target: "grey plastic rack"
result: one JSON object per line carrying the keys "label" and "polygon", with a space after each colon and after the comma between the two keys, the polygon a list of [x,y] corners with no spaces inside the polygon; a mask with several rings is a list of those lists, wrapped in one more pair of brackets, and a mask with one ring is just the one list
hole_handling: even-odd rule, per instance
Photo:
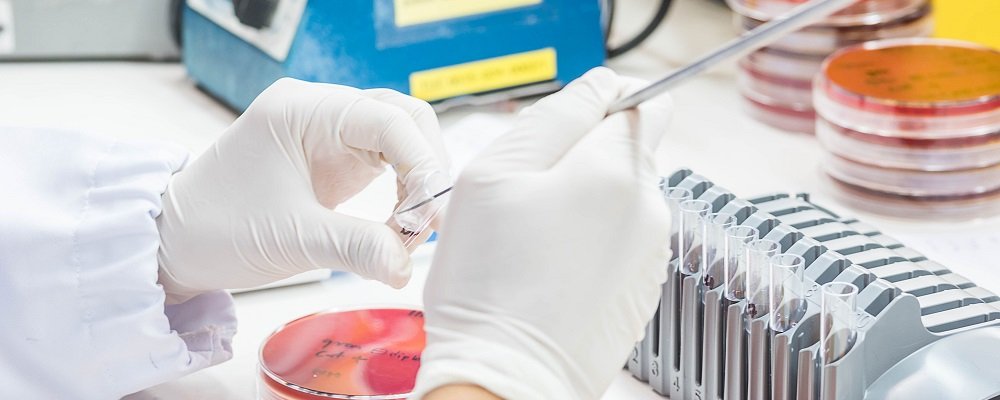
{"label": "grey plastic rack", "polygon": [[[665,186],[690,189],[695,198],[710,203],[713,212],[735,215],[738,224],[758,228],[761,237],[779,242],[782,252],[804,257],[808,305],[804,316],[788,332],[770,332],[766,316],[753,319],[745,317],[745,301],[733,302],[724,297],[723,287],[708,288],[700,274],[687,275],[680,272],[676,258],[667,265],[668,275],[656,314],[646,329],[645,339],[636,345],[626,367],[636,378],[649,383],[653,390],[672,399],[701,400],[960,399],[989,399],[1000,395],[1000,298],[865,223],[834,214],[810,202],[807,195],[776,194],[745,200],[685,168],[662,179]],[[859,331],[852,347],[841,359],[826,366],[817,360],[820,331],[818,287],[832,281],[855,283],[858,289],[856,320]],[[702,260],[701,272],[718,260]]]}

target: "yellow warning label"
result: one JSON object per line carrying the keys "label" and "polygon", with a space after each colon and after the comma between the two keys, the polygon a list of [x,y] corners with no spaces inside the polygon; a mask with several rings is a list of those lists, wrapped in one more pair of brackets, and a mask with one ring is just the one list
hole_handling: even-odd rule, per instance
{"label": "yellow warning label", "polygon": [[552,48],[543,49],[422,71],[412,73],[409,78],[411,95],[427,101],[432,101],[462,95],[482,92],[555,79],[557,71],[556,51]]}
{"label": "yellow warning label", "polygon": [[542,0],[394,0],[395,24],[400,27],[455,18],[492,12],[541,3]]}

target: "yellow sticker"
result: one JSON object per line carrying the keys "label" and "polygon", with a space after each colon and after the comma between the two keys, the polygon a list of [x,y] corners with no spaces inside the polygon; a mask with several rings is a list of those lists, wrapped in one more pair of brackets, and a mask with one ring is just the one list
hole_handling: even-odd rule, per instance
{"label": "yellow sticker", "polygon": [[542,0],[394,0],[395,24],[400,27],[492,12],[541,3]]}
{"label": "yellow sticker", "polygon": [[432,101],[462,95],[482,92],[555,79],[557,71],[556,52],[552,47],[543,49],[422,71],[412,73],[409,78],[411,95],[427,101]]}
{"label": "yellow sticker", "polygon": [[1000,1],[994,0],[937,0],[933,1],[935,24],[935,36],[945,38],[960,39],[974,42],[1000,49],[1000,24],[997,19],[1000,14]]}

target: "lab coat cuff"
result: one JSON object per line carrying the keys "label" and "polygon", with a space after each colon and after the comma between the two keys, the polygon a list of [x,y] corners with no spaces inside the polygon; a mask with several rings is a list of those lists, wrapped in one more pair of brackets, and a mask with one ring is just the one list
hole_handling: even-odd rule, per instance
{"label": "lab coat cuff", "polygon": [[186,163],[187,151],[174,145],[148,141],[120,141],[72,132],[11,127],[0,134],[0,165],[7,174],[0,174],[0,182],[6,190],[0,209],[0,331],[0,375],[6,380],[0,391],[3,398],[46,398],[101,399],[120,398],[231,358],[231,341],[236,327],[231,297],[221,292],[207,294],[176,306],[165,306],[165,292],[157,282],[159,236],[155,220],[162,210],[161,196],[174,173]]}

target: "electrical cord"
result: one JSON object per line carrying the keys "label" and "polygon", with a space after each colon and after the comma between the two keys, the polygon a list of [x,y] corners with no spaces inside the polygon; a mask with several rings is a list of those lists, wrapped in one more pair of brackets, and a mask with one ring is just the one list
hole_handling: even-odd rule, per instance
{"label": "electrical cord", "polygon": [[182,47],[182,17],[184,4],[184,0],[170,0],[169,18],[171,31],[171,36],[178,48]]}
{"label": "electrical cord", "polygon": [[603,35],[605,39],[605,47],[607,47],[608,41],[610,34],[611,25],[614,19],[614,6],[615,0],[601,0],[601,6],[603,11],[601,20],[602,28]]}
{"label": "electrical cord", "polygon": [[607,41],[610,35],[610,31],[614,21],[614,0],[607,0],[607,33],[605,37],[607,56],[608,59],[617,57],[637,47],[643,42],[661,25],[669,10],[672,0],[661,0],[655,14],[648,24],[635,36],[618,47],[612,48],[608,45]]}

